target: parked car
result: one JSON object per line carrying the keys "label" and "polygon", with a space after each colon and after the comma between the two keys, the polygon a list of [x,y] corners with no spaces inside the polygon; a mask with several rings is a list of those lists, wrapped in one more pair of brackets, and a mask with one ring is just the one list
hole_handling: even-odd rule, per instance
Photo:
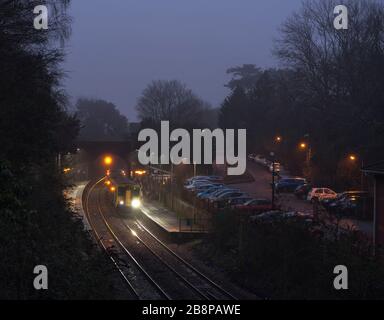
{"label": "parked car", "polygon": [[310,184],[304,184],[297,187],[294,192],[295,196],[300,199],[307,199],[307,196],[311,189],[312,189],[312,185]]}
{"label": "parked car", "polygon": [[252,213],[256,213],[265,211],[272,210],[272,203],[270,200],[266,199],[254,199],[242,204],[235,206],[235,209],[240,211],[241,212]]}
{"label": "parked car", "polygon": [[199,180],[197,181],[196,181],[184,186],[184,189],[188,190],[192,190],[200,186],[211,184],[211,182],[209,181],[205,181]]}
{"label": "parked car", "polygon": [[218,182],[219,182],[223,181],[223,177],[219,176],[195,176],[186,180],[184,184],[187,185],[201,181]]}
{"label": "parked car", "polygon": [[334,191],[328,188],[312,188],[310,192],[308,193],[307,200],[312,202],[317,201],[321,202],[322,200],[327,199],[334,199],[337,197],[337,193]]}
{"label": "parked car", "polygon": [[198,193],[197,194],[196,196],[201,199],[205,199],[206,198],[215,192],[221,190],[225,189],[227,188],[223,185],[224,186],[215,186],[206,190],[204,190]]}
{"label": "parked car", "polygon": [[193,187],[188,190],[194,192],[196,193],[216,187],[219,187],[223,185],[224,184],[216,183],[211,183],[209,184],[198,185],[195,187]]}
{"label": "parked car", "polygon": [[228,197],[226,196],[222,199],[220,199],[214,203],[216,208],[220,209],[225,208],[233,208],[235,205],[242,204],[251,200],[253,199],[248,195],[244,195],[240,196],[235,195],[235,196]]}
{"label": "parked car", "polygon": [[341,204],[340,208],[343,215],[350,216],[355,217],[353,218],[368,220],[372,220],[373,216],[373,198],[367,193],[359,194],[345,197]]}
{"label": "parked car", "polygon": [[296,188],[307,183],[305,178],[284,178],[280,180],[275,184],[275,190],[277,193],[282,192],[293,192],[297,189]]}
{"label": "parked car", "polygon": [[355,191],[353,192],[347,192],[342,195],[337,201],[335,201],[328,206],[328,210],[332,213],[344,216],[351,216],[357,218],[368,219],[372,219],[373,201],[372,196],[368,192],[362,191]]}
{"label": "parked car", "polygon": [[223,200],[225,200],[231,198],[243,196],[247,195],[247,194],[240,191],[234,190],[227,191],[222,193],[221,193],[215,197],[210,199],[210,202],[213,203]]}
{"label": "parked car", "polygon": [[249,160],[254,161],[255,161],[255,159],[256,155],[254,154],[249,154],[248,157]]}
{"label": "parked car", "polygon": [[239,196],[241,197],[237,197],[227,200],[227,205],[232,208],[236,207],[235,206],[243,204],[252,200],[254,199],[248,196]]}
{"label": "parked car", "polygon": [[240,191],[237,189],[226,187],[223,188],[218,190],[214,192],[207,197],[208,200],[211,200],[215,198],[220,195],[229,191]]}
{"label": "parked car", "polygon": [[332,199],[325,199],[321,202],[324,207],[327,208],[334,207],[338,207],[339,205],[340,200],[348,196],[356,195],[362,193],[367,193],[364,191],[359,191],[356,190],[352,191],[345,191],[341,193],[338,194],[336,198]]}
{"label": "parked car", "polygon": [[267,160],[264,156],[260,155],[256,155],[254,159],[255,162],[261,164],[261,165],[265,165],[267,164]]}

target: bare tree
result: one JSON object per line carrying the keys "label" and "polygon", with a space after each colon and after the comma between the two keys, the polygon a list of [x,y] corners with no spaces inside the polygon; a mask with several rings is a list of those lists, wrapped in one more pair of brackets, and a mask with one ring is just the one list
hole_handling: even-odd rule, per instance
{"label": "bare tree", "polygon": [[336,30],[333,24],[335,7],[340,2],[333,0],[311,0],[304,2],[302,10],[296,13],[284,23],[281,29],[282,37],[276,42],[275,54],[298,72],[302,78],[303,89],[309,98],[315,96],[317,102],[314,106],[324,111],[336,102],[340,108],[343,104],[346,109],[355,111],[358,104],[358,116],[364,120],[364,114],[369,108],[361,109],[362,103],[367,106],[372,105],[368,99],[377,99],[377,95],[371,95],[377,92],[378,84],[375,79],[380,78],[383,71],[384,47],[384,6],[375,1],[367,0],[348,0],[344,1],[349,13],[349,26],[347,30]]}
{"label": "bare tree", "polygon": [[143,121],[149,121],[155,124],[160,122],[162,120],[167,120],[171,122],[171,126],[177,126],[187,128],[207,126],[207,119],[212,117],[205,117],[205,112],[211,109],[209,105],[198,97],[189,89],[183,84],[175,80],[168,81],[164,80],[159,80],[151,82],[144,90],[138,101],[136,108],[139,114],[139,118]]}

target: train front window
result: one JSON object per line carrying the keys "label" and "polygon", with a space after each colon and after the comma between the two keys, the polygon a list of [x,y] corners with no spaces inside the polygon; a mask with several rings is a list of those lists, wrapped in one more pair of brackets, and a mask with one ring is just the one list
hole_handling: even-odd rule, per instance
{"label": "train front window", "polygon": [[119,187],[118,190],[118,196],[125,196],[126,188],[124,187]]}
{"label": "train front window", "polygon": [[138,187],[133,187],[132,190],[132,196],[135,197],[139,197],[140,195],[140,188]]}

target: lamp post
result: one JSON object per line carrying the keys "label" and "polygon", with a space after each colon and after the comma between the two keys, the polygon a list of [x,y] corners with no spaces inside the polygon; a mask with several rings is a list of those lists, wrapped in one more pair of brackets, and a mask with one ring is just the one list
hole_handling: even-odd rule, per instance
{"label": "lamp post", "polygon": [[[364,174],[362,170],[364,167],[364,162],[361,158],[360,164],[361,168],[360,169],[360,187],[363,192],[364,189]],[[348,159],[352,162],[357,162],[359,157],[354,154],[350,154],[348,157]]]}
{"label": "lamp post", "polygon": [[[299,144],[299,148],[302,150],[306,150],[306,160],[305,160],[307,171],[307,175],[310,179],[311,177],[311,164],[312,150],[310,144],[307,142],[302,142]],[[307,135],[306,135],[307,137],[309,136]]]}
{"label": "lamp post", "polygon": [[276,208],[275,207],[275,154],[276,153],[272,152],[270,154],[272,158],[272,198],[271,196],[272,209]]}

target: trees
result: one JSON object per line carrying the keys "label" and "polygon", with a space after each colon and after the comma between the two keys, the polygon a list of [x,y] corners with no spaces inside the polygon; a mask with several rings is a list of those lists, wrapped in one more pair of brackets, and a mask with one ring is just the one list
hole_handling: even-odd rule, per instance
{"label": "trees", "polygon": [[61,72],[58,66],[62,59],[62,51],[55,46],[55,40],[59,39],[64,40],[69,34],[69,19],[65,10],[70,1],[46,1],[52,10],[49,32],[39,32],[32,27],[33,17],[33,7],[39,2],[22,0],[12,1],[1,0],[0,5],[0,19],[2,26],[0,32],[0,85],[2,89],[0,93],[0,126],[2,134],[0,140],[2,147],[0,151],[0,158],[8,160],[18,169],[22,165],[41,164],[51,160],[57,152],[68,152],[72,147],[73,138],[77,133],[77,122],[75,118],[67,114],[65,108],[65,96],[59,86],[59,81]]}
{"label": "trees", "polygon": [[[63,197],[64,182],[56,167],[55,156],[59,153],[68,153],[74,146],[74,140],[79,128],[77,118],[66,113],[66,98],[60,86],[61,72],[59,65],[63,57],[63,53],[56,40],[64,41],[69,33],[69,19],[65,10],[70,1],[64,0],[49,0],[44,3],[50,7],[51,12],[48,31],[38,31],[33,28],[33,8],[41,1],[19,0],[0,0],[0,145],[0,254],[2,258],[0,265],[0,299],[64,299],[112,297],[109,279],[103,286],[105,275],[110,273],[110,269],[85,233],[81,221],[75,221]],[[42,264],[48,267],[50,290],[34,290],[32,286],[34,266]]]}
{"label": "trees", "polygon": [[169,120],[172,127],[182,127],[187,129],[205,127],[210,127],[213,125],[206,120],[212,119],[210,105],[202,100],[183,84],[178,81],[174,80],[169,81],[165,80],[158,80],[150,83],[144,90],[141,96],[138,100],[136,108],[140,118],[144,123],[155,125],[159,124],[161,120]]}
{"label": "trees", "polygon": [[[299,141],[309,134],[312,152],[312,177],[315,183],[333,183],[338,180],[339,165],[351,153],[357,154],[365,163],[374,162],[384,157],[384,108],[384,18],[384,7],[380,2],[365,0],[352,0],[345,3],[349,10],[349,30],[335,30],[333,23],[333,10],[338,2],[331,0],[311,0],[303,3],[303,7],[282,25],[280,37],[276,42],[274,53],[285,65],[285,69],[272,69],[262,70],[252,65],[228,69],[235,75],[228,87],[237,86],[221,106],[221,125],[233,125],[246,127],[248,131],[250,150],[268,153],[277,149],[286,166],[294,168],[293,173],[299,174],[300,162],[304,157],[297,149]],[[277,146],[274,139],[277,134],[284,137],[283,142]]]}
{"label": "trees", "polygon": [[251,90],[255,85],[262,74],[262,70],[253,64],[243,64],[242,66],[238,66],[227,69],[227,74],[232,74],[232,78],[225,86],[232,90],[232,91],[239,87],[246,91]]}
{"label": "trees", "polygon": [[[311,109],[316,122],[312,131],[314,136],[321,132],[327,136],[323,139],[317,138],[318,148],[338,157],[351,150],[355,150],[368,159],[373,160],[378,157],[378,141],[383,139],[384,113],[383,115],[384,96],[382,88],[384,83],[384,6],[375,1],[362,0],[354,1],[350,0],[345,3],[349,12],[349,30],[336,30],[333,26],[333,9],[337,3],[332,0],[324,1],[308,1],[304,3],[303,8],[284,23],[281,30],[281,37],[277,42],[275,52],[280,59],[297,72],[300,79],[300,94],[307,105]],[[356,134],[356,128],[360,128],[359,134]]]}
{"label": "trees", "polygon": [[128,133],[128,120],[123,114],[122,116],[114,104],[103,100],[87,99],[79,99],[76,104],[77,114],[81,122],[82,126],[80,133],[80,139],[91,140],[107,140],[124,139]]}

